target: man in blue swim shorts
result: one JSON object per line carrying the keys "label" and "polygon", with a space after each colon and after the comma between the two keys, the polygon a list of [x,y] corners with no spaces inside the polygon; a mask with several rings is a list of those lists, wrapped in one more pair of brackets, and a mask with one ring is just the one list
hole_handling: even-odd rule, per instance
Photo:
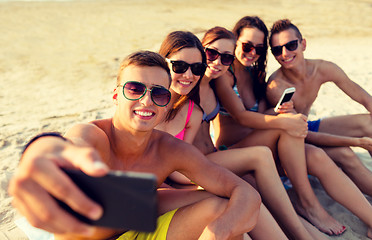
{"label": "man in blue swim shorts", "polygon": [[311,121],[307,121],[308,125],[308,130],[314,132],[318,132],[320,123],[321,120],[319,119],[317,120]]}
{"label": "man in blue swim shorts", "polygon": [[296,112],[308,116],[311,108],[318,95],[319,89],[324,83],[332,82],[341,90],[352,99],[364,106],[369,113],[330,117],[309,123],[309,132],[305,142],[322,147],[327,153],[344,171],[356,184],[364,193],[372,196],[372,174],[363,164],[357,156],[351,149],[350,146],[356,146],[364,148],[372,154],[371,140],[372,136],[372,96],[356,83],[351,80],[340,67],[333,63],[328,61],[322,60],[305,59],[304,54],[306,47],[306,41],[297,27],[287,19],[275,21],[271,29],[269,40],[271,51],[277,61],[282,66],[269,77],[267,88],[267,97],[270,104],[274,107],[285,88],[291,87],[295,87],[296,91],[292,99],[294,106]]}
{"label": "man in blue swim shorts", "polygon": [[[26,147],[16,173],[9,184],[9,193],[13,196],[14,204],[32,225],[55,234],[55,239],[107,239],[115,236],[121,239],[213,239],[217,236],[221,239],[229,239],[235,237],[241,237],[255,227],[258,217],[261,200],[254,188],[225,168],[211,162],[193,146],[177,139],[165,132],[154,129],[164,118],[168,110],[165,106],[170,102],[171,95],[169,90],[171,79],[167,61],[157,53],[146,51],[141,51],[130,55],[121,64],[112,99],[116,108],[113,118],[95,120],[88,123],[75,125],[64,136],[56,134],[41,134]],[[87,197],[65,174],[59,167],[76,168],[92,176],[106,175],[109,169],[123,171],[147,172],[156,175],[158,188],[172,172],[178,171],[206,190],[204,191],[190,190],[181,191],[177,189],[158,189],[158,210],[161,215],[158,219],[158,229],[150,234],[91,226],[80,221],[62,209],[52,196],[60,200],[82,215],[90,219],[99,219],[103,213],[103,209]]]}

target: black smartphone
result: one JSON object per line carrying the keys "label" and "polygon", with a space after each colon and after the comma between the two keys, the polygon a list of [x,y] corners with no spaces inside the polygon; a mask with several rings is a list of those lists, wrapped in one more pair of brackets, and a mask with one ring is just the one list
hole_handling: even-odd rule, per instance
{"label": "black smartphone", "polygon": [[85,217],[74,211],[63,202],[57,200],[63,208],[83,222],[93,225],[121,229],[134,230],[147,232],[151,232],[155,230],[158,213],[157,210],[157,183],[155,175],[147,173],[112,171],[102,177],[95,177],[89,176],[79,170],[63,169],[63,170],[87,196],[102,206],[104,210],[103,216],[99,219],[94,221]]}
{"label": "black smartphone", "polygon": [[286,102],[290,101],[292,97],[295,92],[296,89],[294,87],[290,87],[290,88],[285,89],[281,96],[281,97],[276,106],[274,109],[275,112],[277,112],[280,105],[281,105],[285,102]]}

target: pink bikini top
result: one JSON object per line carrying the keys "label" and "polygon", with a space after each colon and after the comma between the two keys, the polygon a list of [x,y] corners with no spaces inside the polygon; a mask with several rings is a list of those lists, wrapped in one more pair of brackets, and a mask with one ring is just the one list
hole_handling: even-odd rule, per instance
{"label": "pink bikini top", "polygon": [[191,100],[189,100],[189,105],[186,121],[185,125],[183,130],[176,135],[174,136],[177,138],[181,140],[184,140],[184,136],[186,129],[186,127],[189,121],[193,110],[194,104],[195,103]]}

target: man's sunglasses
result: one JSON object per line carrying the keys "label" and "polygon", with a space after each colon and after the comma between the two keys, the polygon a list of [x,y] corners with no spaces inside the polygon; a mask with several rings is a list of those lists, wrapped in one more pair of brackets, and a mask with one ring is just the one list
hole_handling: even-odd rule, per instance
{"label": "man's sunglasses", "polygon": [[285,44],[280,46],[276,46],[271,48],[271,51],[274,56],[278,56],[282,54],[282,49],[284,46],[287,50],[291,51],[295,51],[298,47],[298,41],[300,40],[296,39],[298,40],[294,40],[289,42]]}
{"label": "man's sunglasses", "polygon": [[235,58],[235,56],[231,54],[223,53],[221,53],[214,49],[209,48],[205,48],[205,50],[206,56],[209,61],[215,61],[220,55],[221,59],[221,63],[226,66],[227,66],[231,65]]}
{"label": "man's sunglasses", "polygon": [[126,99],[133,101],[141,99],[146,94],[147,90],[149,90],[151,95],[151,98],[155,105],[162,107],[166,106],[170,101],[171,97],[171,94],[169,90],[161,86],[153,86],[151,89],[146,87],[146,85],[140,82],[132,81],[128,81],[130,82],[126,82],[124,85],[120,85],[117,87],[123,86],[123,94]]}
{"label": "man's sunglasses", "polygon": [[251,52],[254,48],[255,50],[257,55],[264,55],[266,51],[265,48],[266,47],[260,46],[255,46],[250,42],[241,42],[242,44],[242,50],[247,53]]}
{"label": "man's sunglasses", "polygon": [[180,60],[171,60],[167,58],[166,57],[166,61],[172,64],[172,69],[174,73],[180,74],[185,73],[188,69],[190,67],[193,74],[197,76],[201,76],[204,75],[206,68],[207,67],[205,63],[197,62],[198,63],[189,64],[184,61]]}

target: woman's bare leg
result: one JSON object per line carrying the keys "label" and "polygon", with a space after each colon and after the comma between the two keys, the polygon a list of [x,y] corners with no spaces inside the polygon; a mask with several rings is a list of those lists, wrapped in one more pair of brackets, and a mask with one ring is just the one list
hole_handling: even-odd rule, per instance
{"label": "woman's bare leg", "polygon": [[334,199],[353,213],[363,221],[368,227],[368,231],[370,234],[372,227],[372,207],[371,205],[358,188],[336,165],[323,150],[311,145],[306,146],[308,159],[307,162],[308,169],[310,174],[316,176],[319,180],[327,193]]}
{"label": "woman's bare leg", "polygon": [[305,154],[304,139],[300,138],[296,138],[291,136],[285,132],[280,130],[255,130],[243,140],[232,147],[252,146],[261,145],[268,146],[273,152],[277,152],[281,165],[286,172],[289,179],[290,179],[299,199],[294,206],[297,211],[306,218],[320,230],[330,235],[340,234],[345,230],[344,226],[327,213],[318,200],[311,186],[307,177],[307,172]]}
{"label": "woman's bare leg", "polygon": [[325,234],[321,232],[313,225],[306,220],[301,217],[300,218],[300,219],[303,224],[309,233],[310,233],[314,240],[325,240],[329,239]]}
{"label": "woman's bare leg", "polygon": [[274,160],[271,152],[269,148],[261,146],[255,146],[257,147],[252,147],[232,149],[217,152],[207,155],[208,158],[218,164],[227,168],[239,176],[243,176],[250,172],[254,175],[255,181],[263,200],[270,211],[278,221],[290,238],[299,239],[311,239],[310,235],[300,221],[297,214],[294,209],[278,175]]}
{"label": "woman's bare leg", "polygon": [[279,240],[284,239],[288,239],[278,224],[265,206],[266,205],[261,204],[260,211],[260,212],[257,223],[253,230],[249,232],[249,235],[252,239],[257,240],[261,240],[274,239]]}

